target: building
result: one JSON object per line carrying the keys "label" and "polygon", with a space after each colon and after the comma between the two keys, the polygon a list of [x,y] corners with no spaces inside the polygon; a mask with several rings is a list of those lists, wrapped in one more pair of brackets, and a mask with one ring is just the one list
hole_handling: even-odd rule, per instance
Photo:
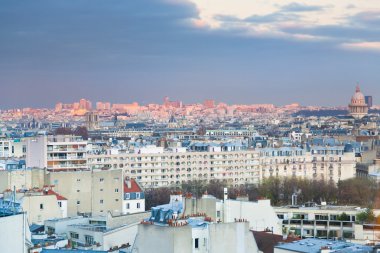
{"label": "building", "polygon": [[126,177],[135,179],[145,188],[167,186],[179,186],[182,182],[186,182],[190,180],[222,180],[227,182],[232,185],[240,185],[248,183],[259,183],[259,159],[258,152],[253,150],[241,151],[207,152],[189,152],[183,149],[177,149],[157,151],[150,149],[146,151],[143,147],[136,153],[101,154],[90,154],[87,156],[88,160],[88,165],[90,169],[123,169]]}
{"label": "building", "polygon": [[290,233],[303,238],[311,237],[320,238],[343,238],[354,239],[356,215],[365,210],[360,208],[351,206],[341,206],[319,205],[311,203],[306,206],[294,206],[274,207],[278,217],[282,220],[283,228],[286,233]]}
{"label": "building", "polygon": [[[63,218],[67,217],[67,199],[62,196],[58,194],[50,188],[45,188],[41,189],[36,189],[25,191],[18,191],[16,194],[16,201],[21,204],[19,205],[25,213],[29,223],[42,225],[44,221],[48,219],[59,218]],[[4,201],[11,202],[14,193],[10,191],[4,192]]]}
{"label": "building", "polygon": [[183,215],[183,206],[179,203],[169,203],[171,204],[156,207],[152,209],[150,218],[143,221],[138,227],[137,235],[131,251],[135,253],[141,252],[174,253],[190,253],[194,252],[207,253],[229,252],[244,253],[252,252],[257,253],[259,252],[254,238],[252,234],[249,230],[249,223],[242,219],[231,223],[218,223],[212,222],[212,218],[204,214],[197,214],[190,218],[187,216]]}
{"label": "building", "polygon": [[68,135],[58,135],[56,136],[40,136],[28,138],[26,140],[27,151],[26,158],[26,166],[31,167],[46,168],[50,171],[81,170],[87,170],[87,160],[86,156],[87,150],[87,141],[83,140],[81,137]]}
{"label": "building", "polygon": [[144,213],[125,215],[113,216],[109,213],[102,216],[98,216],[89,218],[81,217],[76,217],[70,218],[49,220],[45,221],[45,230],[47,234],[54,234],[67,237],[70,241],[70,245],[75,249],[102,250],[107,250],[118,252],[117,250],[126,248],[134,243],[137,231],[137,226],[141,221],[141,220],[149,217],[149,213],[143,212]]}
{"label": "building", "polygon": [[356,176],[356,164],[357,160],[355,151],[344,145],[332,145],[330,146],[325,143],[321,144],[311,145],[306,149],[295,147],[267,148],[259,149],[260,155],[261,179],[272,176],[281,177],[290,177],[294,176],[306,179],[312,179],[329,180],[337,183],[340,180],[348,179]]}
{"label": "building", "polygon": [[219,200],[212,196],[208,195],[204,195],[202,198],[186,197],[183,198],[184,210],[184,215],[192,216],[193,214],[203,213],[215,221],[226,223],[230,223],[239,220],[243,220],[247,221],[251,230],[260,231],[270,230],[275,234],[282,234],[282,229],[281,222],[270,203],[270,200],[258,200],[257,202],[238,200],[233,200],[229,199]]}
{"label": "building", "polygon": [[122,169],[115,169],[111,170],[75,171],[67,171],[47,173],[47,183],[55,186],[54,190],[68,199],[68,216],[85,215],[105,215],[108,211],[115,215],[143,212],[145,211],[145,197],[141,186],[133,179],[130,180],[126,174]]}
{"label": "building", "polygon": [[351,103],[349,105],[349,109],[350,115],[356,119],[360,119],[367,115],[368,113],[368,106],[365,101],[365,97],[364,97],[363,93],[361,93],[359,85],[356,87],[356,91],[354,95],[353,95],[351,99]]}
{"label": "building", "polygon": [[134,213],[145,212],[145,196],[142,187],[133,179],[125,179],[124,184],[123,191],[124,189],[124,197],[122,205],[122,213],[125,214],[130,214]]}
{"label": "building", "polygon": [[26,146],[24,141],[18,138],[12,139],[6,139],[0,138],[0,158],[20,158],[25,156],[26,150]]}
{"label": "building", "polygon": [[325,240],[321,239],[311,238],[297,241],[290,243],[280,244],[274,247],[274,253],[290,253],[294,252],[301,253],[328,253],[332,252],[337,253],[370,253],[374,252],[373,247],[342,241]]}
{"label": "building", "polygon": [[368,108],[371,108],[373,105],[373,97],[371,96],[365,96],[365,102],[368,106]]}
{"label": "building", "polygon": [[44,169],[34,168],[26,168],[20,169],[16,167],[16,169],[12,169],[0,170],[0,193],[6,190],[25,190],[35,188],[42,188],[45,183],[44,176],[45,178],[45,173]]}
{"label": "building", "polygon": [[2,253],[21,253],[28,252],[28,249],[34,245],[31,242],[31,234],[29,230],[26,213],[22,212],[21,209],[14,211],[11,207],[6,205],[4,202],[0,201],[0,226],[2,230],[0,237],[0,247]]}
{"label": "building", "polygon": [[85,114],[86,122],[86,126],[88,130],[94,130],[98,128],[99,126],[99,121],[98,114],[96,112],[90,111],[92,112],[88,112]]}

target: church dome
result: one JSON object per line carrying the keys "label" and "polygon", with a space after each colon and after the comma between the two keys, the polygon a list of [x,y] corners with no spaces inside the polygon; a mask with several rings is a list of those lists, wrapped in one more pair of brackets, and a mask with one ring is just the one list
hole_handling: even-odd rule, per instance
{"label": "church dome", "polygon": [[351,104],[356,105],[365,105],[365,98],[363,94],[360,90],[360,87],[358,86],[357,85],[356,90],[355,94],[352,96],[351,103]]}

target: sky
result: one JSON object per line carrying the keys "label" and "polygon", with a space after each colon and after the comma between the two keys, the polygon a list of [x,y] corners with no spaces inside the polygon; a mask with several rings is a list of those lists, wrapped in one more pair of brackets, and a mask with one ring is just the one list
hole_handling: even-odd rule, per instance
{"label": "sky", "polygon": [[56,102],[71,103],[83,97],[94,101],[109,101],[113,103],[161,103],[164,96],[187,103],[201,102],[205,99],[212,98],[220,102],[243,104],[269,103],[280,105],[297,102],[303,105],[321,105],[326,106],[347,105],[359,81],[364,95],[374,95],[374,104],[380,104],[380,5],[377,0],[341,0],[337,1],[319,0],[154,0],[66,0],[62,1],[40,0],[0,0],[0,109],[27,107],[53,107]]}

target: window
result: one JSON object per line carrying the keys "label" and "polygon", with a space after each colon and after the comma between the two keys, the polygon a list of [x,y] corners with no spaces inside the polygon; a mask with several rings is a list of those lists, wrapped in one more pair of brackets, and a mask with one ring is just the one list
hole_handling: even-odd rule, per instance
{"label": "window", "polygon": [[120,199],[115,199],[116,202],[120,201],[118,200]]}
{"label": "window", "polygon": [[136,193],[136,199],[139,199],[140,197],[140,193]]}
{"label": "window", "polygon": [[77,205],[80,205],[80,201],[77,201]]}
{"label": "window", "polygon": [[82,180],[79,178],[78,177],[77,182],[80,182]]}
{"label": "window", "polygon": [[128,202],[126,205],[126,209],[130,209],[130,204]]}
{"label": "window", "polygon": [[195,249],[199,249],[199,238],[195,238],[195,243],[194,247]]}
{"label": "window", "polygon": [[100,178],[99,180],[100,182],[104,182],[104,178]]}
{"label": "window", "polygon": [[77,188],[77,192],[80,192],[79,188],[78,190]]}
{"label": "window", "polygon": [[59,207],[62,207],[62,202],[60,200],[58,203]]}
{"label": "window", "polygon": [[87,245],[93,245],[94,243],[94,237],[89,235],[85,235],[85,241]]}
{"label": "window", "polygon": [[120,191],[119,190],[117,187],[115,190],[116,193]]}
{"label": "window", "polygon": [[139,210],[140,206],[140,203],[137,203],[137,207]]}
{"label": "window", "polygon": [[128,199],[130,199],[130,193],[126,193],[126,194],[125,198]]}
{"label": "window", "polygon": [[43,204],[40,204],[40,210],[43,210],[44,208]]}
{"label": "window", "polygon": [[79,234],[74,232],[70,232],[70,237],[73,239],[79,239]]}
{"label": "window", "polygon": [[104,204],[102,203],[104,202],[102,198],[100,201],[100,204]]}
{"label": "window", "polygon": [[220,211],[217,211],[217,217],[220,218]]}

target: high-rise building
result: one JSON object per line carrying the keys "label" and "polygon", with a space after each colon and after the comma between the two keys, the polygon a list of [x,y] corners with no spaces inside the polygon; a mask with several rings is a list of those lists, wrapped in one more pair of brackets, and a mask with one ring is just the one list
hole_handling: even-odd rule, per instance
{"label": "high-rise building", "polygon": [[350,115],[356,119],[360,119],[367,115],[368,113],[368,106],[365,101],[365,98],[363,94],[360,89],[359,85],[357,85],[355,94],[353,95],[351,99],[351,103],[349,105],[349,109]]}
{"label": "high-rise building", "polygon": [[368,106],[368,108],[371,108],[373,105],[373,97],[371,96],[365,96],[365,102]]}

